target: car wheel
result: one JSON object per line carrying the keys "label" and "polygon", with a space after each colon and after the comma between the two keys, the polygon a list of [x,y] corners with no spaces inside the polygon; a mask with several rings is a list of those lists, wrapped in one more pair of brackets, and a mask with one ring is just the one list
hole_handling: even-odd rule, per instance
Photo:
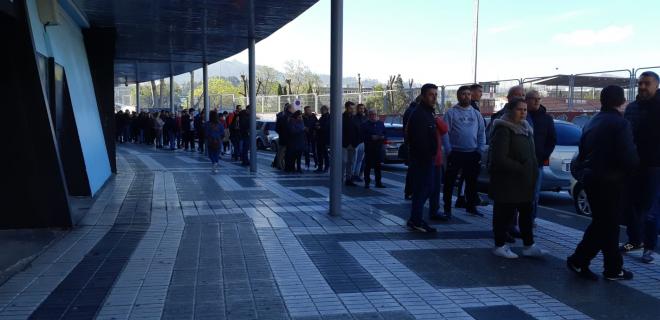
{"label": "car wheel", "polygon": [[573,192],[573,198],[576,212],[581,215],[587,216],[591,216],[592,212],[588,201],[586,193],[584,189],[580,183],[575,185]]}
{"label": "car wheel", "polygon": [[261,139],[257,139],[256,143],[257,145],[257,149],[262,150],[264,149],[264,147],[263,143]]}

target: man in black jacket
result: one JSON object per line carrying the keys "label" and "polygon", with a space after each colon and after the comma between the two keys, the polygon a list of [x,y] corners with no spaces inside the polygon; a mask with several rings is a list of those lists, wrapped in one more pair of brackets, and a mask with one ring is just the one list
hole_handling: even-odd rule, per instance
{"label": "man in black jacket", "polygon": [[628,181],[628,177],[639,166],[639,159],[633,139],[630,123],[623,118],[620,110],[625,101],[624,90],[617,86],[608,86],[602,90],[600,98],[602,106],[601,111],[584,127],[575,168],[580,167],[579,173],[592,209],[592,220],[576,250],[567,260],[567,266],[583,278],[594,280],[599,279],[589,268],[590,261],[602,250],[604,258],[604,277],[609,280],[631,280],[634,274],[622,268],[623,260],[618,248],[619,228],[619,220],[623,212],[624,204],[623,197]]}
{"label": "man in black jacket", "polygon": [[181,123],[183,138],[183,142],[185,151],[191,150],[189,151],[195,151],[194,128],[194,108],[189,108],[188,112],[184,111],[181,119]]}
{"label": "man in black jacket", "polygon": [[346,177],[345,178],[345,182],[346,186],[356,186],[353,180],[353,168],[355,161],[356,154],[355,149],[359,142],[358,137],[360,132],[356,121],[354,121],[355,109],[355,103],[348,101],[345,104],[345,110],[342,116],[342,136],[343,158],[344,169]]}
{"label": "man in black jacket", "polygon": [[330,125],[331,121],[328,106],[324,105],[321,108],[321,117],[316,124],[316,152],[318,161],[318,168],[314,171],[318,173],[329,171],[329,161],[328,146],[330,138]]}
{"label": "man in black jacket", "polygon": [[[415,106],[421,101],[421,95],[417,97],[415,101],[411,102],[408,107],[405,111],[402,117],[402,122],[404,133],[406,132],[406,127],[411,114],[415,110]],[[410,173],[409,167],[406,173],[405,183],[404,190],[404,200],[412,200],[412,189],[410,180],[412,176]],[[409,154],[408,156],[409,150],[409,144],[407,140],[406,134],[404,134],[404,145],[400,148],[405,148],[404,152],[405,152],[408,158],[406,160],[406,165],[409,166]]]}
{"label": "man in black jacket", "polygon": [[316,116],[312,111],[310,106],[304,106],[303,119],[305,134],[305,143],[306,143],[304,152],[306,169],[309,170],[311,161],[310,158],[310,154],[313,158],[316,166],[318,167],[318,161],[317,156],[315,151],[316,147],[316,141],[315,143],[316,136],[315,131],[318,120]]}
{"label": "man in black jacket", "polygon": [[432,180],[434,167],[433,160],[434,155],[436,155],[438,146],[436,136],[435,109],[437,102],[437,86],[433,84],[424,84],[421,89],[422,98],[420,102],[411,113],[406,125],[406,133],[409,144],[409,170],[411,170],[411,184],[413,193],[411,214],[410,218],[407,222],[407,226],[410,230],[424,232],[436,232],[436,229],[428,225],[422,218],[424,204],[430,196],[433,182]]}
{"label": "man in black jacket", "polygon": [[554,120],[546,112],[546,108],[541,105],[541,97],[538,91],[532,89],[526,93],[525,98],[528,112],[527,117],[528,123],[532,126],[534,134],[535,151],[539,166],[539,173],[537,183],[535,188],[532,216],[534,220],[536,218],[539,198],[543,175],[543,168],[545,164],[549,159],[556,145],[556,131],[554,125]]}
{"label": "man in black jacket", "polygon": [[277,152],[272,166],[282,170],[285,168],[285,158],[287,141],[288,127],[288,123],[289,119],[293,113],[294,107],[289,103],[285,103],[284,108],[281,112],[276,115],[276,125],[275,130],[278,134],[277,148]]}
{"label": "man in black jacket", "polygon": [[251,106],[247,104],[245,110],[241,111],[239,115],[239,129],[241,142],[240,151],[241,149],[240,157],[242,166],[247,166],[250,164],[250,160],[248,154],[250,147],[250,110]]}
{"label": "man in black jacket", "polygon": [[627,217],[627,228],[628,242],[621,247],[621,251],[628,252],[644,249],[642,256],[642,262],[649,263],[654,260],[653,253],[657,243],[659,209],[657,206],[660,195],[660,93],[658,89],[660,82],[657,74],[651,71],[646,71],[641,74],[638,81],[638,95],[636,100],[627,106],[624,117],[631,123],[634,139],[639,155],[641,164],[639,171],[635,174],[629,189],[631,193],[630,213]]}

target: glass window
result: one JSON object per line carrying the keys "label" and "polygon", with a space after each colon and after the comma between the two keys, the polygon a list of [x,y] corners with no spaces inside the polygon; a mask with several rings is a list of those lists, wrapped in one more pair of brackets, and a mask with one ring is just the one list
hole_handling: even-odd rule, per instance
{"label": "glass window", "polygon": [[579,144],[582,132],[580,128],[574,125],[564,124],[555,123],[555,127],[557,136],[557,145],[562,146],[579,146]]}

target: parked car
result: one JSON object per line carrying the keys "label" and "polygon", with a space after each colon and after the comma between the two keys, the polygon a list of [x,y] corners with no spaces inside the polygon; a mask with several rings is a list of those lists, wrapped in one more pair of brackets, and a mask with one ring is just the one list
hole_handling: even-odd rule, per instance
{"label": "parked car", "polygon": [[275,131],[275,121],[257,120],[257,124],[256,128],[257,130],[257,134],[256,141],[258,149],[266,149],[270,148],[271,150],[275,151],[277,144],[273,142],[278,138],[278,134]]}
{"label": "parked car", "polygon": [[[548,161],[544,162],[543,173],[543,177],[541,191],[552,191],[557,192],[570,190],[572,181],[572,177],[570,171],[570,164],[573,157],[577,152],[581,135],[581,128],[569,122],[558,120],[554,120],[555,127],[557,135],[557,141],[556,146]],[[479,183],[486,186],[489,182],[489,177],[486,166],[486,162],[488,152],[486,147],[482,154],[482,166],[479,178]],[[489,122],[490,118],[485,118]]]}
{"label": "parked car", "polygon": [[403,145],[404,139],[403,125],[394,123],[385,123],[385,132],[386,136],[384,142],[385,154],[384,163],[402,163],[406,160],[399,158],[399,148]]}
{"label": "parked car", "polygon": [[583,115],[579,115],[575,117],[572,121],[572,123],[580,127],[580,128],[584,128],[585,125],[590,121],[593,116],[594,115],[590,115],[584,114]]}
{"label": "parked car", "polygon": [[571,187],[569,190],[569,194],[572,196],[576,212],[578,214],[586,216],[591,216],[592,213],[590,207],[587,197],[586,193],[582,184],[576,180],[572,178]]}

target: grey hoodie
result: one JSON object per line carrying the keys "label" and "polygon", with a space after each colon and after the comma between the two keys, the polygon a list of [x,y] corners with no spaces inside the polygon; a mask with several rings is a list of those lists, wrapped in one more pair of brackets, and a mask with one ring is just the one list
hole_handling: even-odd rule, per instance
{"label": "grey hoodie", "polygon": [[480,112],[469,105],[465,107],[456,105],[446,111],[444,118],[449,127],[448,134],[452,151],[465,152],[470,152],[479,151],[485,146],[485,129],[484,120]]}

